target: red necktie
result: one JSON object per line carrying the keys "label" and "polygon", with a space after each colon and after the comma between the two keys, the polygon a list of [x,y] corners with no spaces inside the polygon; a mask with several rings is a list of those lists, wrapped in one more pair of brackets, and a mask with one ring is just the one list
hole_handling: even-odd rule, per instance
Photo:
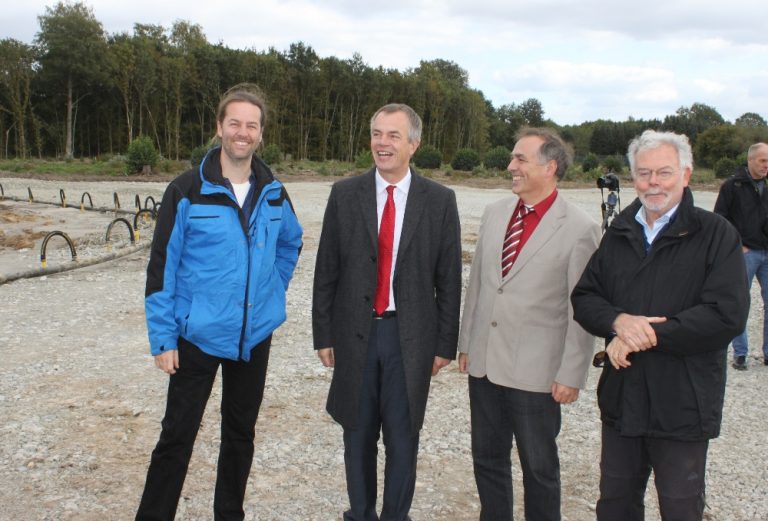
{"label": "red necktie", "polygon": [[502,269],[502,277],[506,276],[511,268],[520,250],[519,246],[524,226],[523,219],[530,211],[525,205],[520,205],[517,211],[510,220],[507,229],[503,245],[501,265]]}
{"label": "red necktie", "polygon": [[387,198],[383,212],[379,231],[378,242],[378,263],[377,286],[375,295],[374,306],[377,315],[381,315],[386,310],[389,305],[390,287],[390,279],[392,263],[395,221],[395,206],[393,197],[394,185],[387,186]]}

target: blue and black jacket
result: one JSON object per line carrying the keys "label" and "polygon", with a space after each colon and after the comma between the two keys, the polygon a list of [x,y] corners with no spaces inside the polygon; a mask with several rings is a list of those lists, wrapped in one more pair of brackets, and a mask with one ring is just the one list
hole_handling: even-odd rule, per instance
{"label": "blue and black jacket", "polygon": [[235,360],[249,361],[251,349],[270,335],[286,318],[286,292],[302,247],[302,230],[284,186],[274,178],[267,165],[254,155],[252,162],[253,196],[255,203],[249,216],[244,215],[221,173],[219,147],[208,153],[199,167],[177,177],[166,189],[159,211],[147,272],[145,306],[151,353],[155,355],[177,348],[178,337],[182,337],[212,356]]}

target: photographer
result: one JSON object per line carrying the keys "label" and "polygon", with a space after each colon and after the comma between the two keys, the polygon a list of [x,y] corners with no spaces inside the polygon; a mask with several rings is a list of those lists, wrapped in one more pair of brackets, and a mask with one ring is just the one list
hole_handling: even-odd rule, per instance
{"label": "photographer", "polygon": [[[756,274],[761,290],[764,307],[763,336],[763,363],[768,366],[768,334],[766,330],[768,314],[768,194],[765,189],[768,170],[768,144],[756,143],[749,148],[747,165],[740,166],[735,173],[722,183],[714,211],[723,216],[735,226],[741,237],[742,249],[746,265],[749,288]],[[738,370],[747,370],[748,336],[746,328],[741,334],[732,340],[734,355],[732,367]]]}

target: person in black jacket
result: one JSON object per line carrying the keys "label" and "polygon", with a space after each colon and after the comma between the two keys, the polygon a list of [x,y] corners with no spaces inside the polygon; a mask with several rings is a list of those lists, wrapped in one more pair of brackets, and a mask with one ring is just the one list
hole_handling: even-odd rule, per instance
{"label": "person in black jacket", "polygon": [[[747,165],[740,166],[732,177],[723,182],[713,211],[723,216],[735,226],[741,236],[742,248],[747,270],[748,285],[750,288],[755,275],[759,282],[764,306],[763,329],[763,363],[768,366],[768,192],[765,188],[768,171],[768,144],[756,143],[749,148]],[[733,367],[739,370],[747,370],[748,334],[745,330],[732,340],[734,354]]]}
{"label": "person in black jacket", "polygon": [[607,348],[602,354],[607,360],[598,384],[598,403],[601,411],[602,433],[600,496],[597,505],[597,520],[644,520],[644,495],[649,474],[653,469],[662,519],[701,520],[704,506],[705,469],[708,440],[719,436],[725,390],[727,347],[732,337],[744,328],[748,312],[748,289],[738,233],[723,217],[695,207],[688,184],[692,171],[692,155],[687,136],[648,130],[630,143],[628,157],[638,198],[615,218],[571,295],[575,320],[593,335],[606,338]]}

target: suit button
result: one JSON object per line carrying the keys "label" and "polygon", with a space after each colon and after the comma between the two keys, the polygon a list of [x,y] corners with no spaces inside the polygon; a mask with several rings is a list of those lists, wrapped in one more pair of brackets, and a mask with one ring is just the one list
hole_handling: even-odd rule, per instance
{"label": "suit button", "polygon": [[364,336],[362,334],[358,333],[357,335],[356,333],[356,337],[360,340],[364,340]]}
{"label": "suit button", "polygon": [[371,256],[370,259],[372,263],[376,263],[376,258],[375,256]]}
{"label": "suit button", "polygon": [[492,327],[497,327],[497,322],[495,321],[494,320],[491,324]]}
{"label": "suit button", "polygon": [[369,296],[365,296],[363,297],[365,302],[370,302],[370,300],[371,300]]}
{"label": "suit button", "polygon": [[498,294],[503,294],[503,289],[499,288],[497,291]]}

